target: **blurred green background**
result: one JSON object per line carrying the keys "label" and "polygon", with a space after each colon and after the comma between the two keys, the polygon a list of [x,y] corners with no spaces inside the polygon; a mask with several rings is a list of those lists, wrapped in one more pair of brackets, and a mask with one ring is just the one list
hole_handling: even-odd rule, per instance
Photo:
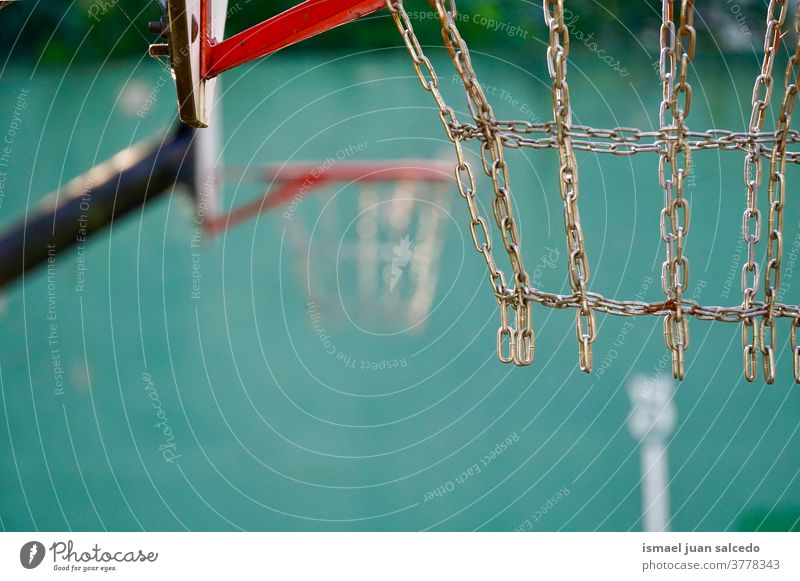
{"label": "blurred green background", "polygon": [[[358,187],[335,188],[299,204],[294,217],[271,213],[194,247],[193,203],[183,191],[164,197],[75,250],[4,290],[0,329],[0,522],[3,530],[515,530],[641,530],[639,444],[626,427],[631,408],[627,390],[636,375],[651,380],[670,371],[659,318],[630,320],[600,315],[593,374],[578,372],[573,313],[536,308],[537,359],[532,367],[517,369],[497,363],[494,348],[498,315],[480,256],[472,249],[465,208],[453,185],[445,225],[434,309],[424,326],[409,332],[384,309],[359,308],[357,281],[329,250],[357,239],[350,220],[358,214]],[[176,107],[169,72],[146,55],[145,21],[158,16],[158,5],[114,4],[95,22],[88,17],[89,1],[60,6],[22,2],[0,12],[1,41],[9,52],[0,77],[0,133],[8,136],[17,110],[9,170],[0,202],[0,224],[7,227],[34,210],[44,195],[130,144],[163,133],[175,124]],[[365,144],[350,160],[441,158],[451,155],[432,102],[419,85],[389,17],[382,14],[224,75],[224,161],[236,167],[331,158],[343,149]],[[676,530],[795,530],[800,527],[799,392],[793,383],[786,321],[779,323],[779,377],[774,386],[742,381],[739,327],[692,320],[687,379],[675,388],[677,423],[668,443],[672,527]],[[581,207],[595,290],[614,297],[659,300],[662,248],[657,229],[662,200],[655,156],[616,157],[580,153]],[[580,42],[573,41],[570,81],[575,123],[653,128],[662,90],[651,63],[658,57],[657,15],[649,4],[575,2],[573,36],[593,34],[628,74],[620,74]],[[510,25],[500,30],[472,22],[464,27],[479,77],[500,118],[544,120],[552,117],[540,5],[519,3],[464,2],[463,11]],[[742,152],[698,151],[687,187],[692,206],[690,295],[707,304],[738,304],[741,261]],[[763,31],[762,4],[742,2],[751,36],[724,2],[701,10],[701,38],[693,73],[694,99],[689,126],[744,129]],[[518,149],[507,153],[525,256],[542,289],[568,293],[556,152]],[[443,94],[465,116],[464,98],[433,21],[419,18],[419,32],[440,75]],[[790,200],[785,219],[784,301],[798,303],[793,272],[800,213]],[[327,213],[339,227],[319,230],[305,247],[321,256],[306,273],[303,247],[292,244]],[[232,180],[224,185],[225,206],[256,198],[258,188]],[[247,2],[229,26],[237,30],[273,11]],[[334,345],[356,368],[329,354],[317,331],[320,323]],[[488,182],[479,183],[484,215],[492,215]],[[321,320],[308,314],[309,287],[321,306]],[[193,268],[200,260],[199,294],[193,297]],[[405,366],[381,370],[379,362],[396,360]],[[800,180],[796,167],[789,169],[789,184]],[[81,259],[86,283],[77,287]]]}
{"label": "blurred green background", "polygon": [[[104,61],[108,58],[132,57],[138,60],[142,53],[142,35],[147,35],[147,22],[158,18],[161,12],[158,0],[137,3],[115,0],[73,0],[66,8],[62,3],[22,2],[3,12],[0,21],[0,46],[5,52],[22,43],[26,49],[15,55],[15,60],[26,59],[52,63]],[[567,10],[584,18],[581,29],[597,38],[604,46],[625,49],[632,38],[657,35],[660,15],[660,2],[631,2],[624,0],[572,0],[564,4]],[[538,53],[531,43],[515,45],[484,23],[483,19],[499,21],[532,33],[542,28],[543,14],[540,2],[501,0],[466,0],[457,2],[460,12],[467,16],[459,25],[472,47],[500,52],[522,52],[530,57]],[[695,24],[701,36],[712,37],[728,50],[748,50],[752,46],[759,47],[762,41],[752,34],[754,30],[763,31],[765,0],[733,0],[709,3]],[[395,38],[385,33],[385,27],[377,23],[382,17],[377,16],[306,41],[303,50],[361,50],[367,48],[396,46]],[[297,3],[291,0],[274,1],[228,0],[228,34],[238,32]],[[434,14],[427,0],[407,4],[407,9],[413,14]]]}

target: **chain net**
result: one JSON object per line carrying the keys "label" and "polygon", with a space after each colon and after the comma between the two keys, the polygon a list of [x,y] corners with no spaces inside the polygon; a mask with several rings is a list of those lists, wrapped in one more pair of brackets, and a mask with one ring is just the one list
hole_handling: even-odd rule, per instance
{"label": "chain net", "polygon": [[[592,368],[592,345],[596,338],[595,312],[626,316],[663,316],[665,344],[672,354],[673,377],[684,379],[685,353],[690,343],[688,318],[740,323],[741,327],[745,379],[752,382],[757,376],[759,355],[766,383],[775,380],[776,318],[791,318],[791,347],[795,383],[800,383],[800,306],[778,303],[781,272],[786,163],[800,163],[800,152],[787,151],[788,145],[800,142],[800,133],[789,127],[798,89],[798,68],[800,64],[800,4],[794,18],[795,41],[784,73],[780,110],[774,131],[764,131],[764,119],[772,98],[774,62],[787,26],[788,0],[769,1],[761,69],[753,86],[751,114],[747,131],[740,132],[720,129],[690,130],[687,124],[693,100],[688,68],[695,54],[694,0],[662,0],[660,33],[659,74],[663,90],[657,130],[647,131],[629,127],[605,129],[573,124],[567,73],[570,38],[564,18],[564,0],[543,0],[543,13],[549,36],[546,58],[551,84],[553,120],[541,123],[496,119],[472,66],[469,50],[457,27],[455,0],[432,0],[442,31],[443,39],[465,91],[472,122],[461,122],[442,96],[436,71],[422,49],[402,0],[387,0],[387,5],[409,53],[419,81],[435,101],[444,130],[456,151],[456,185],[469,210],[469,226],[475,248],[486,262],[489,282],[500,308],[500,324],[497,334],[498,358],[503,362],[526,366],[534,359],[533,305],[575,309],[580,370],[589,373]],[[661,276],[664,301],[656,302],[617,300],[589,290],[590,271],[579,211],[577,150],[626,156],[649,152],[659,155],[658,179],[665,198],[658,225],[665,250]],[[683,186],[691,171],[692,152],[705,149],[740,150],[745,154],[744,175],[746,206],[742,220],[742,234],[748,253],[741,272],[742,304],[732,306],[704,306],[682,295],[689,285],[689,259],[683,252],[690,225],[690,208]],[[559,189],[562,198],[571,295],[560,295],[532,288],[522,255],[519,231],[512,212],[512,194],[503,148],[556,149],[559,155]],[[492,226],[479,211],[474,170],[466,160],[464,142],[479,141],[482,170],[491,180],[493,192],[493,217],[511,268],[508,278],[493,254]],[[765,264],[759,265],[756,248],[762,234],[762,217],[758,207],[764,161],[768,160],[767,193],[769,203]]]}

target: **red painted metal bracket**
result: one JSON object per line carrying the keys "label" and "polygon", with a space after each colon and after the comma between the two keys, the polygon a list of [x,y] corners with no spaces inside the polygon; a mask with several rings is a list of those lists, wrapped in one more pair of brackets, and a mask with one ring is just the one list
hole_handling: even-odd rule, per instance
{"label": "red painted metal bracket", "polygon": [[262,57],[356,19],[363,16],[377,11],[386,6],[385,0],[307,0],[275,16],[229,38],[222,40],[209,39],[202,53],[201,75],[205,79],[212,78],[225,71],[255,59]]}
{"label": "red painted metal bracket", "polygon": [[241,181],[265,181],[268,185],[267,192],[259,199],[251,201],[220,215],[206,217],[203,223],[205,231],[212,234],[221,232],[263,213],[286,204],[298,196],[309,195],[332,182],[353,183],[367,183],[401,181],[405,180],[417,182],[442,183],[452,181],[452,163],[441,161],[417,160],[368,162],[340,162],[330,166],[325,166],[318,163],[299,163],[254,169],[227,168],[230,178]]}

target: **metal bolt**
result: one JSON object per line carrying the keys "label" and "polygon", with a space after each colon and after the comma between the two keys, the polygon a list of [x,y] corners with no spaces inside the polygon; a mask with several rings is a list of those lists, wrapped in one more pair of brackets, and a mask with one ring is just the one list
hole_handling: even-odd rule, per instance
{"label": "metal bolt", "polygon": [[148,52],[150,56],[155,57],[169,56],[169,44],[165,43],[157,43],[149,45]]}

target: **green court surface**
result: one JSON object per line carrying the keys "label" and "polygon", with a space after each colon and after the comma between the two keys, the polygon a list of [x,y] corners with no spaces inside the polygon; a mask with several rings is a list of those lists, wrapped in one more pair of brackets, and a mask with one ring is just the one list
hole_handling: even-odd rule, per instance
{"label": "green court surface", "polygon": [[[192,203],[182,190],[163,198],[4,290],[0,328],[0,524],[4,530],[514,530],[641,530],[640,448],[626,426],[631,407],[627,387],[635,376],[670,375],[660,317],[628,319],[599,315],[594,370],[589,376],[578,371],[573,312],[534,307],[536,362],[527,369],[501,365],[494,354],[498,314],[481,258],[472,247],[465,204],[451,183],[433,310],[424,323],[411,330],[359,299],[356,278],[335,250],[354,237],[357,188],[334,189],[338,222],[320,228],[312,245],[323,254],[308,270],[291,237],[312,228],[328,197],[303,199],[289,215],[280,210],[198,243]],[[793,384],[787,320],[779,322],[779,378],[773,386],[743,381],[739,325],[692,320],[686,379],[676,389],[677,424],[668,444],[673,530],[784,530],[799,527],[800,389]],[[235,166],[306,160],[452,159],[430,97],[421,89],[403,50],[389,49],[354,55],[291,53],[224,75],[224,160]],[[7,226],[25,215],[46,193],[119,150],[171,127],[175,114],[173,82],[155,62],[145,60],[70,68],[6,69],[0,89],[0,133],[8,135],[15,109],[22,109],[9,146],[11,163],[0,200],[0,224]],[[592,273],[591,288],[611,297],[659,300],[663,250],[658,227],[663,198],[654,154],[620,157],[581,152],[580,207]],[[706,304],[740,304],[743,152],[697,151],[687,188],[693,215],[686,250],[691,263],[689,294]],[[508,150],[511,184],[527,263],[537,287],[569,294],[555,151]],[[597,64],[590,53],[569,64],[575,123],[653,128],[661,96],[658,75],[631,55],[627,76]],[[744,58],[698,60],[690,127],[744,129],[757,61]],[[544,58],[526,67],[490,55],[474,54],[475,65],[498,117],[538,122],[553,117]],[[792,273],[800,246],[799,207],[792,198],[800,177],[792,166],[785,220],[784,302],[796,303],[800,285]],[[466,107],[445,51],[431,49],[444,92],[463,116]],[[256,198],[256,187],[225,184],[226,206]],[[491,191],[483,179],[479,195],[485,215],[491,216]],[[496,254],[507,270],[504,251],[495,233]]]}

